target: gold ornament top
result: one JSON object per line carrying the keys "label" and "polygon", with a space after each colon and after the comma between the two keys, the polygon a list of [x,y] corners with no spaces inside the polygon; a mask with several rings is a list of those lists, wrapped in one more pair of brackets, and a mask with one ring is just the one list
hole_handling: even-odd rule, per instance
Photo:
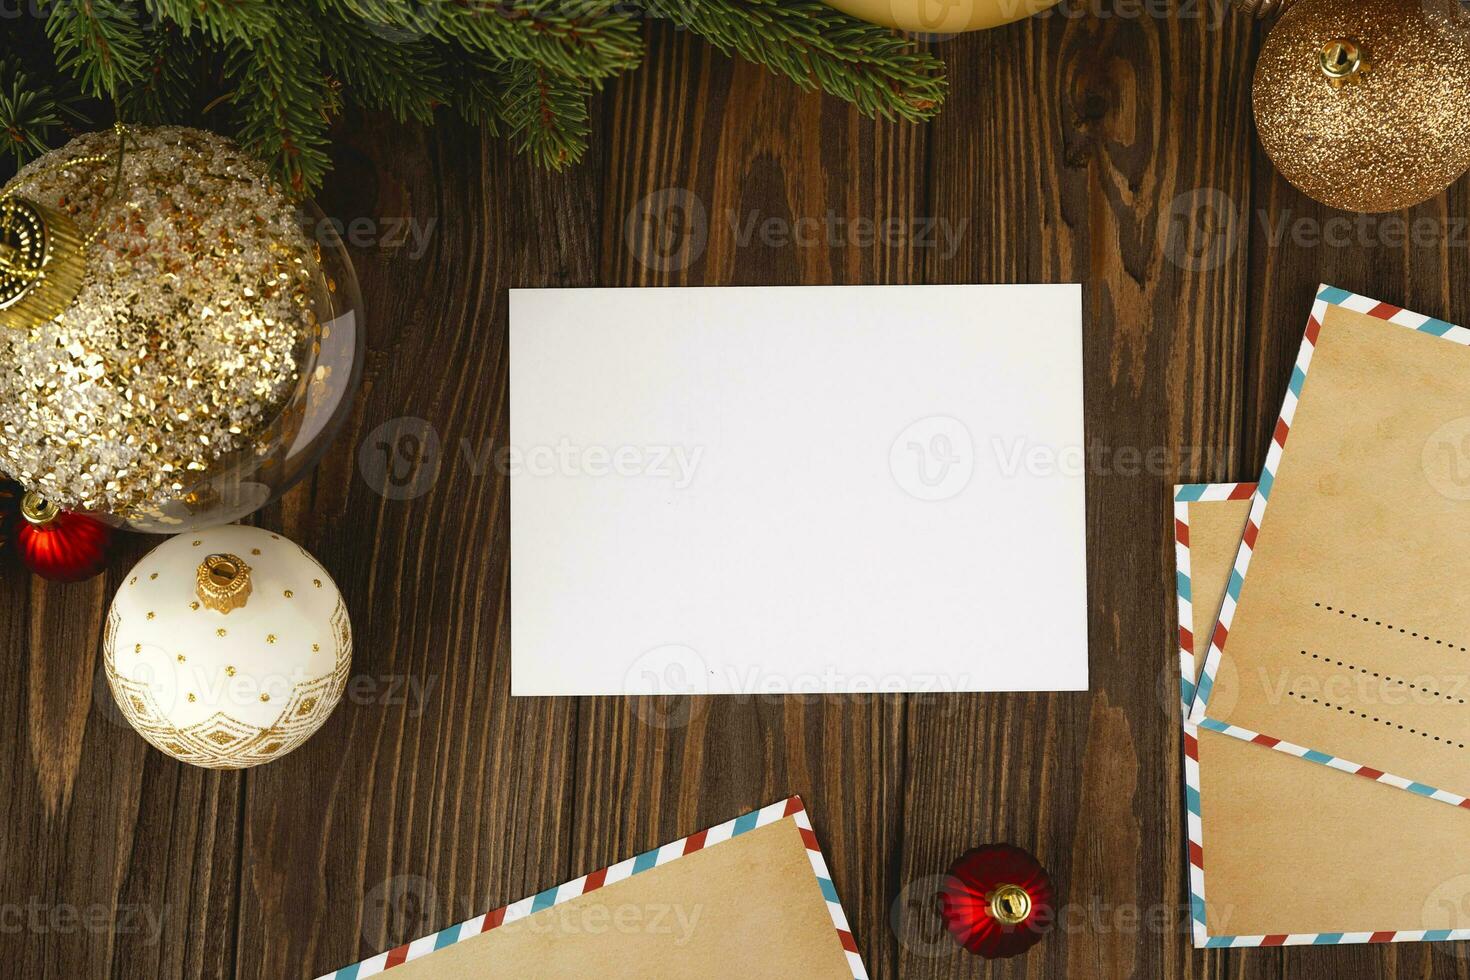
{"label": "gold ornament top", "polygon": [[62,312],[26,329],[0,330],[0,469],[67,509],[83,509],[120,519],[157,511],[188,496],[210,473],[269,451],[265,433],[297,390],[318,331],[313,304],[324,288],[295,207],[258,161],[227,139],[192,128],[129,128],[116,175],[96,161],[117,159],[117,136],[109,131],[86,134],[23,168],[1,194],[65,215],[87,240],[81,288]]}
{"label": "gold ornament top", "polygon": [[33,491],[25,493],[21,501],[21,515],[28,523],[38,527],[44,527],[55,521],[60,514],[60,507]]}
{"label": "gold ornament top", "polygon": [[[0,328],[33,329],[64,313],[81,289],[87,249],[93,236],[83,237],[71,216],[59,209],[7,192],[0,199]],[[117,198],[127,137],[120,123],[113,128],[117,139],[115,154],[117,169],[112,178],[111,198]],[[76,167],[82,164],[106,162],[107,156],[73,158],[56,167]]]}
{"label": "gold ornament top", "polygon": [[80,289],[84,262],[84,242],[75,222],[64,213],[20,197],[0,198],[0,328],[31,329],[62,313]]}
{"label": "gold ornament top", "polygon": [[1319,64],[1330,85],[1335,88],[1348,84],[1357,84],[1370,71],[1371,66],[1360,43],[1351,38],[1337,38],[1324,44],[1319,55]]}
{"label": "gold ornament top", "polygon": [[988,898],[989,915],[1003,924],[1013,926],[1023,922],[1031,912],[1031,897],[1022,887],[1012,884],[1003,884],[993,891]]}
{"label": "gold ornament top", "polygon": [[210,555],[198,566],[196,576],[196,593],[204,606],[224,614],[245,606],[252,591],[250,566],[234,554],[221,553]]}

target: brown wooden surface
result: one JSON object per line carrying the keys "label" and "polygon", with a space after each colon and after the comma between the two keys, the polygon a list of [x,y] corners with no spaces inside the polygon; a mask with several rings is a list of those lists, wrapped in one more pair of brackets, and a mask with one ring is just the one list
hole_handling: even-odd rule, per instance
{"label": "brown wooden surface", "polygon": [[[1189,950],[1183,872],[1169,490],[1176,480],[1249,479],[1260,465],[1316,283],[1323,280],[1459,322],[1470,321],[1466,184],[1409,214],[1442,230],[1436,243],[1272,241],[1278,223],[1334,217],[1277,178],[1253,140],[1248,84],[1260,30],[1205,1],[1158,17],[1121,0],[935,44],[950,65],[953,92],[943,118],[926,128],[875,123],[666,29],[653,30],[647,62],[598,98],[593,148],[580,168],[552,177],[453,123],[429,133],[371,118],[343,120],[324,210],[340,218],[408,219],[429,230],[426,250],[394,245],[389,224],[353,252],[370,317],[371,353],[356,413],[317,476],[257,519],[305,544],[334,572],[354,617],[358,689],[315,738],[284,761],[241,775],[192,770],[149,749],[112,710],[97,651],[110,592],[151,541],[130,536],[105,577],[76,587],[46,587],[6,563],[0,631],[0,976],[35,977],[311,977],[794,792],[806,798],[868,967],[875,977],[1464,977],[1461,947],[1417,945],[1197,953]],[[793,699],[729,698],[674,706],[613,698],[509,699],[507,486],[482,453],[506,442],[506,289],[511,286],[963,282],[1084,282],[1087,439],[1105,453],[1088,478],[1091,690],[1087,693]],[[1006,839],[1036,852],[1054,873],[1065,909],[1063,927],[1025,958],[986,965],[933,933],[933,877],[968,845]],[[872,246],[740,241],[748,219],[824,217],[939,219],[964,230],[954,251],[908,239]],[[382,423],[421,418],[440,438],[438,479],[413,500],[386,500],[364,477],[357,455]],[[694,194],[708,213],[708,245],[687,268],[650,269],[626,237],[628,215],[665,187]],[[1237,209],[1235,221],[1192,207],[1215,191]],[[422,703],[401,697],[410,678],[429,694]]]}

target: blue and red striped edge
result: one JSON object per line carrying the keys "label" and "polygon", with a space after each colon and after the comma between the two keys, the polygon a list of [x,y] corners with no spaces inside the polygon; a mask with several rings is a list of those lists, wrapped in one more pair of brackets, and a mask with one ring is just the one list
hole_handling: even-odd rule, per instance
{"label": "blue and red striped edge", "polygon": [[[1193,942],[1198,947],[1301,945],[1470,939],[1470,930],[1292,934],[1253,936],[1208,936],[1205,922],[1203,848],[1197,738],[1201,727],[1456,806],[1470,808],[1470,801],[1460,795],[1207,717],[1206,708],[1295,412],[1306,382],[1314,348],[1328,307],[1335,305],[1464,346],[1470,346],[1470,330],[1326,284],[1319,286],[1258,483],[1254,484],[1191,484],[1175,488],[1176,561],[1180,561],[1178,576],[1181,658],[1181,704],[1183,709],[1187,822]],[[1223,499],[1250,495],[1250,511],[1200,677],[1193,679],[1193,634],[1188,569],[1187,505],[1196,500]]]}
{"label": "blue and red striped edge", "polygon": [[805,808],[799,796],[791,797],[602,869],[389,950],[323,976],[317,980],[360,980],[514,921],[520,920],[591,892],[713,846],[757,828],[789,818],[794,820],[801,836],[817,882],[854,979],[869,979]]}
{"label": "blue and red striped edge", "polygon": [[1322,754],[1206,718],[1199,726],[1189,719],[1189,709],[1195,696],[1193,600],[1190,577],[1188,505],[1197,501],[1241,500],[1254,495],[1258,486],[1252,483],[1185,484],[1175,488],[1174,520],[1180,668],[1180,703],[1182,711],[1186,825],[1192,943],[1199,948],[1255,947],[1457,940],[1470,939],[1470,930],[1383,931],[1347,933],[1314,933],[1210,936],[1207,929],[1205,903],[1205,878],[1198,736],[1201,727],[1257,743],[1351,773],[1377,779],[1410,789],[1415,784]]}
{"label": "blue and red striped edge", "polygon": [[1325,284],[1318,291],[1259,480],[1251,497],[1251,508],[1203,669],[1197,682],[1187,718],[1194,725],[1267,746],[1289,754],[1393,786],[1449,805],[1470,808],[1470,800],[1463,796],[1211,718],[1205,713],[1228,635],[1297,406],[1307,379],[1312,354],[1328,306],[1337,305],[1398,326],[1437,337],[1462,346],[1470,346],[1470,330]]}
{"label": "blue and red striped edge", "polygon": [[[1415,331],[1432,335],[1463,346],[1470,346],[1470,330],[1331,286],[1321,285],[1315,300],[1267,453],[1267,458],[1253,494],[1250,512],[1204,667],[1196,685],[1189,720],[1202,726],[1206,721],[1206,707],[1215,679],[1226,640],[1297,406],[1306,382],[1314,348],[1327,308],[1336,305]],[[1463,802],[1463,797],[1454,797],[1457,806]]]}
{"label": "blue and red striped edge", "polygon": [[[1198,729],[1211,730],[1457,806],[1470,808],[1470,799],[1207,717],[1205,709],[1290,427],[1306,379],[1313,349],[1328,305],[1339,305],[1395,324],[1470,346],[1470,330],[1323,284],[1319,288],[1260,480],[1256,483],[1191,484],[1176,486],[1174,519],[1180,667],[1180,701],[1183,723],[1184,771],[1192,937],[1195,947],[1206,948],[1470,940],[1470,930],[1441,930],[1210,936],[1206,924],[1203,831],[1198,751]],[[1239,500],[1249,497],[1252,505],[1205,664],[1197,680],[1194,675],[1193,599],[1190,578],[1188,508],[1195,501]]]}

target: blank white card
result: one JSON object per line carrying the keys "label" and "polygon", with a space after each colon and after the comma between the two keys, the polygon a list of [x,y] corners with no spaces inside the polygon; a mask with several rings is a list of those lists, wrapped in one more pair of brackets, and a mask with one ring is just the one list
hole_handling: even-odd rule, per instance
{"label": "blank white card", "polygon": [[517,695],[719,694],[758,696],[801,693],[1080,690],[1087,687],[1085,538],[1080,286],[775,287],[511,290],[510,444],[498,457],[511,479],[512,692]]}

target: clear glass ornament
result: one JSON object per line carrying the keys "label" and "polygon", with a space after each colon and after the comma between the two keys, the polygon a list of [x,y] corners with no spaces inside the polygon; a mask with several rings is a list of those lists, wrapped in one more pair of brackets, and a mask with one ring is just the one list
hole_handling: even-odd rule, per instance
{"label": "clear glass ornament", "polygon": [[338,231],[314,203],[302,205],[302,225],[317,263],[311,306],[315,321],[315,335],[305,350],[296,386],[275,419],[256,435],[250,445],[217,460],[175,496],[122,515],[97,514],[101,519],[141,532],[172,534],[237,521],[275,501],[316,468],[349,413],[360,383],[366,350],[361,296],[354,268]]}

